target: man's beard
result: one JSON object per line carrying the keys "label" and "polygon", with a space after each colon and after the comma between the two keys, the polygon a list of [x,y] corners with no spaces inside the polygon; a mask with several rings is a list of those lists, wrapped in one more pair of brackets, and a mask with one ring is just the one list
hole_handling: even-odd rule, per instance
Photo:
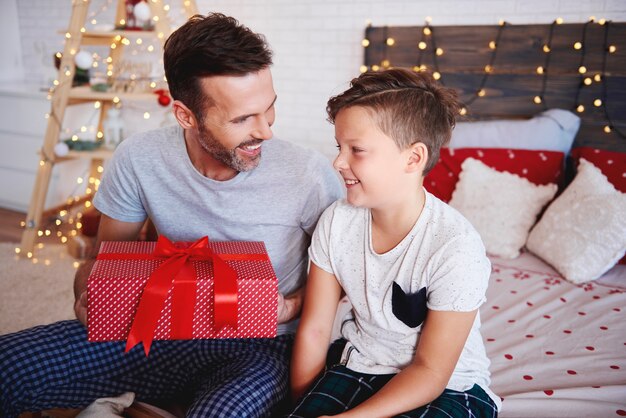
{"label": "man's beard", "polygon": [[[225,147],[218,141],[214,137],[208,129],[204,126],[199,126],[199,136],[198,140],[202,148],[215,159],[227,166],[239,172],[244,172],[252,170],[257,167],[260,161],[261,154],[251,158],[243,158],[237,155],[236,148],[231,150]],[[263,141],[259,139],[251,139],[240,144],[239,146],[255,145]]]}

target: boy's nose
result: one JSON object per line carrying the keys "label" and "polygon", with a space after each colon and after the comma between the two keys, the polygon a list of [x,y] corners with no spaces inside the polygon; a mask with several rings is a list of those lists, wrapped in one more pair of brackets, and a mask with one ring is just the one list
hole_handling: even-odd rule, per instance
{"label": "boy's nose", "polygon": [[341,152],[335,159],[333,163],[333,167],[338,171],[344,170],[347,166],[345,159],[342,155]]}

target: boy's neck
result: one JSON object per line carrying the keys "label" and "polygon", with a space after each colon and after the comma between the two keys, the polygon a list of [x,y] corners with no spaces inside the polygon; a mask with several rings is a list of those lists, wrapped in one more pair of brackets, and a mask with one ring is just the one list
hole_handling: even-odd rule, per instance
{"label": "boy's neck", "polygon": [[381,254],[391,250],[403,240],[411,230],[421,215],[425,203],[426,195],[421,185],[418,190],[408,198],[398,205],[386,207],[382,209],[371,209],[372,226],[371,228],[373,248],[376,253]]}

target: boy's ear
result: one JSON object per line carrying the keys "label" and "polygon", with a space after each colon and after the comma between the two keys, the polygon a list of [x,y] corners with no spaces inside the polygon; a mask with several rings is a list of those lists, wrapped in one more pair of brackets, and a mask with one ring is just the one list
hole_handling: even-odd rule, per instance
{"label": "boy's ear", "polygon": [[183,129],[187,129],[194,128],[198,126],[198,122],[195,117],[194,113],[182,102],[178,100],[174,100],[172,106],[172,111],[175,117],[179,124]]}
{"label": "boy's ear", "polygon": [[428,153],[428,149],[425,144],[421,142],[416,143],[411,145],[409,149],[409,159],[407,165],[407,172],[423,172],[429,157]]}

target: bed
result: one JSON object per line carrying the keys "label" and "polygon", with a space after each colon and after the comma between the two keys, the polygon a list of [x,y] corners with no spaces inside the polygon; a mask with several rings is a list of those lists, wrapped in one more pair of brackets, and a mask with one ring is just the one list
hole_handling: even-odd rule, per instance
{"label": "bed", "polygon": [[491,363],[492,390],[504,400],[500,417],[603,417],[626,416],[626,209],[626,23],[593,21],[564,25],[555,22],[544,25],[451,26],[368,27],[365,32],[363,70],[398,66],[435,72],[444,85],[455,88],[465,105],[449,146],[442,150],[439,162],[425,180],[425,188],[464,214],[481,234],[493,266],[485,305],[481,306],[482,333]]}

